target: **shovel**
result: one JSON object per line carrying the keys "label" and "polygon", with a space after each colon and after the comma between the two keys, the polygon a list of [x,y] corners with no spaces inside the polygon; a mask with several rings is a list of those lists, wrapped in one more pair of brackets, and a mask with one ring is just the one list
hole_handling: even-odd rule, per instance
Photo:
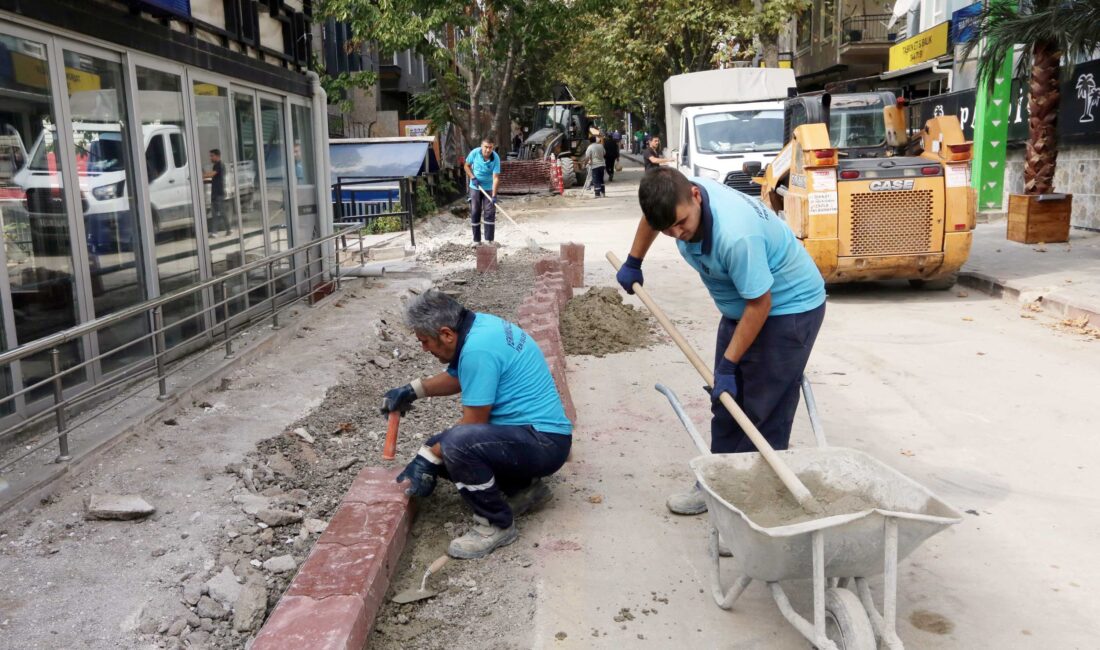
{"label": "shovel", "polygon": [[[802,482],[779,456],[751,421],[729,393],[723,392],[720,396],[720,400],[755,446],[761,455],[791,493],[798,504],[807,512],[813,514],[821,512],[820,506]],[[711,370],[672,323],[664,312],[653,300],[640,283],[634,283],[633,290],[662,326],[708,385],[714,386],[714,379]],[[622,263],[612,252],[606,252],[606,258],[617,271]]]}
{"label": "shovel", "polygon": [[[497,209],[508,221],[525,235],[527,239],[526,244],[531,252],[537,252],[541,250],[539,243],[530,235],[526,229],[522,227],[498,204],[493,203]],[[479,185],[478,189],[486,198],[492,202],[494,201],[493,197],[486,192],[484,188]]]}
{"label": "shovel", "polygon": [[423,576],[419,588],[410,588],[402,591],[394,595],[391,599],[392,602],[400,604],[406,604],[430,598],[436,595],[439,591],[432,589],[427,589],[426,584],[428,578],[434,573],[441,569],[449,560],[449,556],[445,554],[438,558],[428,567]]}

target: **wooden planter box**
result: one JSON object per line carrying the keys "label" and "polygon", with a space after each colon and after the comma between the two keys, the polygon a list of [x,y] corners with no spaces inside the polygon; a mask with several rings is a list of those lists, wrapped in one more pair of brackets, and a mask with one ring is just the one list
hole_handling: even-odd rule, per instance
{"label": "wooden planter box", "polygon": [[1029,195],[1011,194],[1009,198],[1009,205],[1007,221],[1007,239],[1026,244],[1068,242],[1072,202],[1072,194]]}

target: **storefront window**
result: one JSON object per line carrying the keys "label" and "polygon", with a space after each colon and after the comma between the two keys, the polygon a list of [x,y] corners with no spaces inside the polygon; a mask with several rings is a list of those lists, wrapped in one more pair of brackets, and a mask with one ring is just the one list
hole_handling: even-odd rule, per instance
{"label": "storefront window", "polygon": [[[258,134],[255,114],[255,101],[250,94],[234,93],[234,115],[237,138],[237,159],[242,169],[249,169],[257,185],[259,183],[258,172],[260,170]],[[267,200],[257,191],[249,191],[246,195],[243,186],[240,190],[241,222],[241,238],[244,249],[244,256],[239,265],[245,264],[262,259],[266,254],[263,208],[262,200]],[[248,273],[247,288],[250,304],[254,304],[268,297],[266,268]]]}
{"label": "storefront window", "polygon": [[[266,204],[268,211],[269,236],[272,255],[290,248],[289,219],[289,184],[287,176],[287,148],[285,144],[285,127],[284,108],[281,102],[261,98],[261,122],[263,129],[263,139],[266,185]],[[289,273],[291,259],[283,258],[274,264],[274,273],[277,278],[276,287],[280,292],[294,283]],[[296,175],[305,173],[300,161],[300,151],[295,146],[291,150]]]}
{"label": "storefront window", "polygon": [[[134,168],[130,153],[130,138],[138,137],[147,153],[151,138],[133,133],[126,118],[126,95],[123,83],[123,69],[120,63],[66,50],[64,54],[76,167],[80,181],[93,304],[96,317],[103,317],[147,299],[141,252],[141,228],[133,196]],[[98,337],[103,368],[108,373],[152,354],[149,340],[135,343],[148,332],[149,324],[147,316],[139,316],[100,331]]]}
{"label": "storefront window", "polygon": [[[7,342],[12,346],[28,343],[77,324],[77,300],[71,249],[69,215],[61,171],[64,158],[59,150],[46,46],[42,43],[0,34],[0,49],[10,64],[0,77],[0,159],[0,218],[15,331]],[[44,353],[24,360],[21,364],[24,386],[30,386],[52,375],[49,353]],[[62,347],[62,366],[68,368],[81,361],[81,346],[74,342]],[[66,386],[84,381],[83,369],[65,375]],[[30,397],[36,399],[51,394],[51,386],[43,386],[31,392]]]}
{"label": "storefront window", "polygon": [[[183,95],[180,76],[138,66],[137,71],[138,91],[137,106],[146,145],[145,150],[151,218],[154,230],[158,282],[161,295],[195,284],[200,280],[197,236],[193,208],[194,203],[191,181],[192,157],[185,132]],[[198,334],[202,326],[201,295],[193,294],[165,306],[163,312],[166,341],[169,348]]]}
{"label": "storefront window", "polygon": [[[220,275],[239,266],[242,258],[237,200],[238,193],[242,193],[250,202],[255,179],[254,170],[237,164],[232,139],[232,122],[229,94],[226,89],[209,83],[195,82],[193,88],[196,111],[195,122],[199,144],[198,155],[203,162],[204,209],[206,221],[212,275]],[[243,310],[243,301],[230,301],[230,314]],[[239,293],[238,282],[234,281],[227,286],[230,297]],[[222,302],[220,288],[214,296],[216,302]],[[224,310],[217,309],[219,319],[224,316]]]}

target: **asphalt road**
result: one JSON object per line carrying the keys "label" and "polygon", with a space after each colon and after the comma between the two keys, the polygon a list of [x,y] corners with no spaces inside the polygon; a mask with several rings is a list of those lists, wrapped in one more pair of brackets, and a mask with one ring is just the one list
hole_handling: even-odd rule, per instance
{"label": "asphalt road", "polygon": [[[830,289],[827,316],[808,368],[830,444],[863,450],[919,482],[966,514],[962,522],[928,541],[901,564],[899,575],[898,633],[908,648],[1093,648],[1100,600],[1100,566],[1095,560],[1100,531],[1100,500],[1095,495],[1099,446],[1095,411],[1100,375],[1100,342],[1057,330],[1054,321],[973,291],[919,292],[901,283]],[[708,431],[708,408],[699,378],[668,339],[653,348],[600,358],[570,357],[570,385],[580,419],[572,462],[563,471],[569,482],[603,499],[587,509],[554,511],[540,523],[566,542],[546,559],[537,585],[538,613],[531,630],[531,647],[610,647],[805,648],[807,643],[784,621],[763,585],[753,584],[731,612],[722,611],[711,601],[709,583],[714,571],[706,551],[706,518],[670,516],[663,505],[666,495],[691,485],[687,461],[695,455],[689,438],[653,385],[661,381],[678,392],[701,431]],[[523,222],[528,214],[544,247],[571,239],[586,243],[586,277],[590,285],[613,285],[613,271],[602,255],[609,249],[624,257],[639,215],[635,197],[639,172],[629,169],[609,187],[607,199],[572,198],[556,205],[535,201],[510,211]],[[671,240],[663,237],[645,261],[646,287],[706,359],[712,354],[717,313],[699,280],[679,258]],[[808,613],[809,583],[793,582],[787,590],[799,611]],[[803,410],[791,438],[796,448],[814,444]],[[728,579],[736,574],[736,560],[722,562]],[[881,579],[871,581],[880,599]]]}

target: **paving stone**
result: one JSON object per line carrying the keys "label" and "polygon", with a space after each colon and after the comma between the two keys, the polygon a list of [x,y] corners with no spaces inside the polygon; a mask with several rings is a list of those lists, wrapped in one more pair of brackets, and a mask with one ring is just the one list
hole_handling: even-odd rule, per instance
{"label": "paving stone", "polygon": [[130,520],[142,518],[155,513],[155,508],[138,495],[91,495],[87,502],[84,516],[88,519],[123,520]]}

